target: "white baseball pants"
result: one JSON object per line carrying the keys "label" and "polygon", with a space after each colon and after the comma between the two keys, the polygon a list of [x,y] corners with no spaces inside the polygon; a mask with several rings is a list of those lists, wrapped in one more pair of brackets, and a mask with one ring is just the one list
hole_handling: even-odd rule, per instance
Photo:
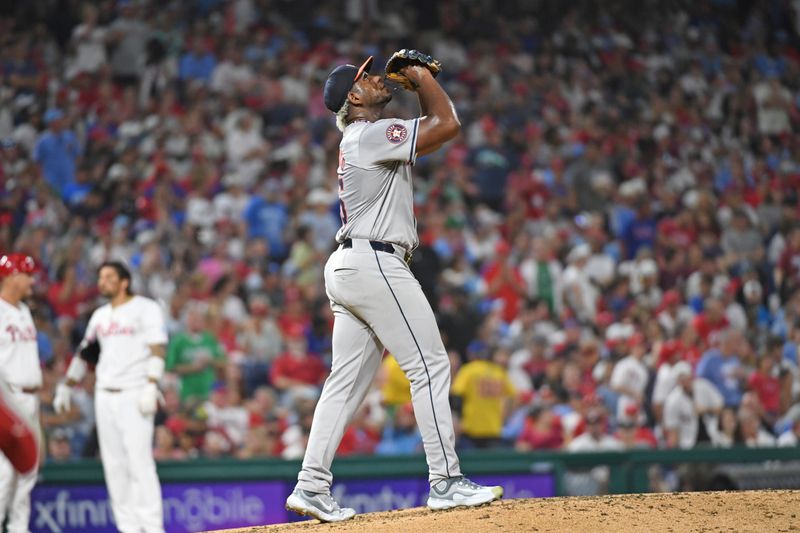
{"label": "white baseball pants", "polygon": [[[30,495],[36,483],[38,472],[38,466],[28,473],[24,474],[17,473],[4,455],[0,452],[0,528],[7,515],[8,519],[7,529],[8,533],[28,533],[30,518]],[[8,402],[30,426],[38,440],[41,434],[39,419],[39,397],[34,393],[25,393],[17,390],[12,392],[5,389]]]}
{"label": "white baseball pants", "polygon": [[450,365],[433,312],[418,282],[403,259],[404,251],[397,246],[395,254],[373,250],[368,241],[354,239],[352,248],[334,251],[325,266],[325,285],[335,317],[332,340],[333,356],[331,373],[326,381],[316,409],[301,472],[298,477],[298,488],[314,492],[329,492],[332,479],[330,467],[346,427],[369,390],[381,361],[384,347],[394,356],[410,381],[414,411],[422,437],[431,481],[461,475],[458,458],[455,451],[455,439],[449,401],[450,379]]}
{"label": "white baseball pants", "polygon": [[117,392],[111,392],[96,387],[95,402],[98,438],[105,479],[117,528],[123,533],[164,533],[161,491],[152,450],[154,430],[154,417],[141,415],[138,406],[141,388],[128,389]]}

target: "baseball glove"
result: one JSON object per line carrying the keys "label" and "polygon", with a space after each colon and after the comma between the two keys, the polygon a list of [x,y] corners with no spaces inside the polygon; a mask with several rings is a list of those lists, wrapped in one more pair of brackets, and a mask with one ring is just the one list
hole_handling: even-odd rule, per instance
{"label": "baseball glove", "polygon": [[432,57],[416,50],[403,49],[394,53],[388,61],[385,67],[385,77],[390,80],[402,86],[407,90],[414,91],[417,87],[417,85],[399,71],[409,65],[418,65],[425,66],[435,78],[442,70],[441,63]]}
{"label": "baseball glove", "polygon": [[99,342],[95,339],[81,344],[78,349],[80,358],[90,364],[97,364],[99,360],[100,350]]}

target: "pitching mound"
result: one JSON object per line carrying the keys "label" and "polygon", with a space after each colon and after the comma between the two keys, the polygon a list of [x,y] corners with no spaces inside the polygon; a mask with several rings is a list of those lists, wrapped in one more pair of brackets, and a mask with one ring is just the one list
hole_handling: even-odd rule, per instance
{"label": "pitching mound", "polygon": [[453,510],[434,513],[421,508],[360,515],[351,521],[337,524],[321,524],[316,521],[228,530],[224,533],[290,533],[328,531],[369,533],[378,532],[408,532],[412,533],[484,531],[583,532],[637,531],[678,533],[721,531],[744,532],[800,532],[800,491],[754,491],[626,495],[614,496],[508,500],[477,508]]}

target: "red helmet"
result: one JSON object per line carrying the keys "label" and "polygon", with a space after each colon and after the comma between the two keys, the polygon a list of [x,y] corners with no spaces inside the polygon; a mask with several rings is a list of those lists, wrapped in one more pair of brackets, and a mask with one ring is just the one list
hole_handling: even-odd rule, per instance
{"label": "red helmet", "polygon": [[17,273],[32,274],[36,271],[36,265],[34,259],[30,256],[18,253],[13,253],[0,256],[0,279]]}

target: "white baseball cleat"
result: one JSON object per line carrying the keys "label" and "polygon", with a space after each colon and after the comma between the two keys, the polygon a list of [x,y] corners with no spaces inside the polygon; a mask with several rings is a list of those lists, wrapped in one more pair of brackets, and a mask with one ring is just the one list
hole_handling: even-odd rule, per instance
{"label": "white baseball cleat", "polygon": [[470,507],[486,504],[503,497],[503,490],[502,486],[481,486],[462,476],[442,480],[432,485],[427,502],[428,508],[432,510],[441,510],[464,506]]}
{"label": "white baseball cleat", "polygon": [[341,508],[331,495],[322,493],[315,493],[296,488],[293,492],[287,499],[285,508],[304,516],[311,516],[323,522],[335,522],[348,520],[353,518],[356,513],[355,509],[349,508]]}

